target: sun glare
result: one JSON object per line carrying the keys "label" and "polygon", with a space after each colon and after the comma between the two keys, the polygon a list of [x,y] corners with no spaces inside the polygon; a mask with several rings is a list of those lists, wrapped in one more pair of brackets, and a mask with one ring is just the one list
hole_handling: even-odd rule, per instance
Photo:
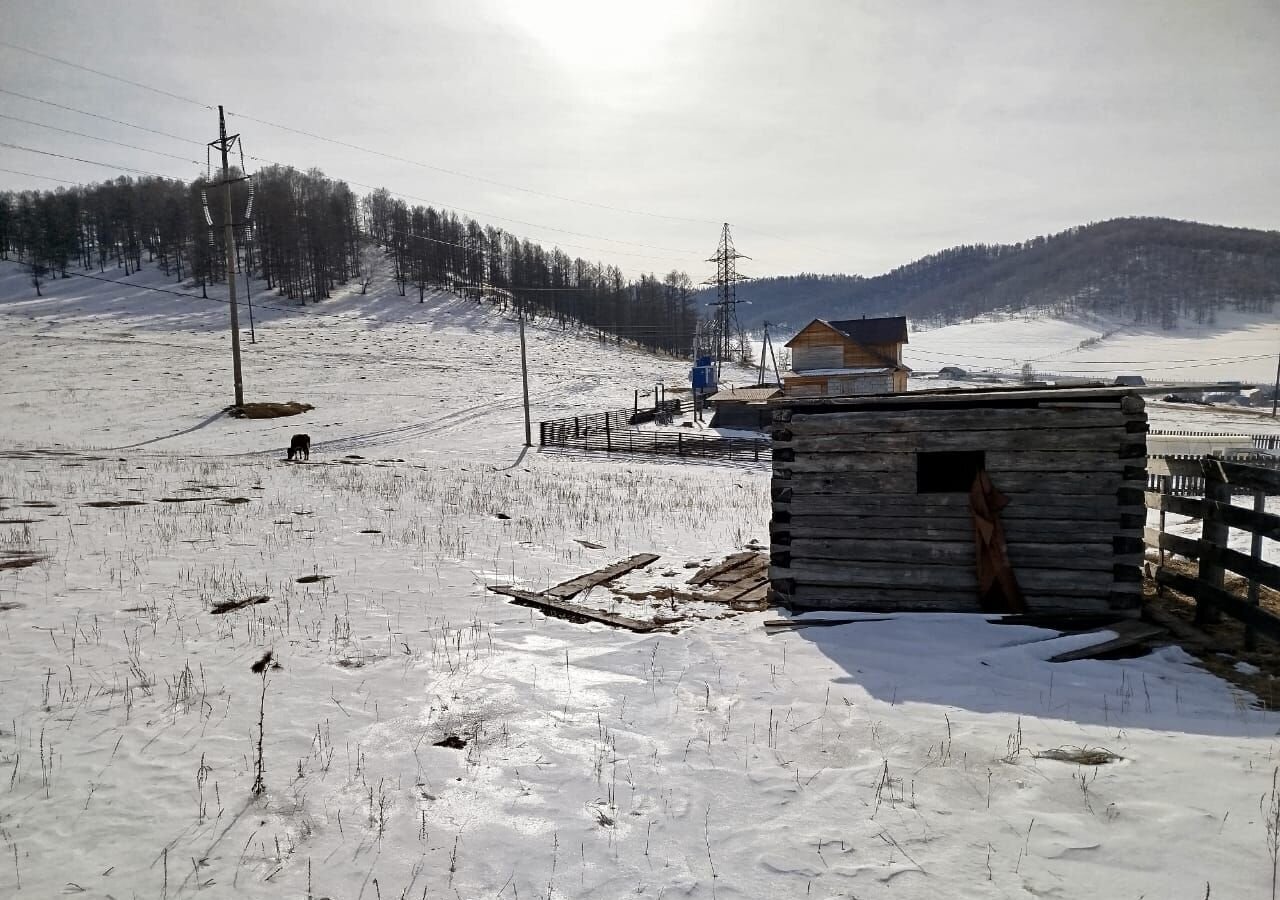
{"label": "sun glare", "polygon": [[665,44],[694,23],[699,15],[698,5],[672,0],[654,0],[641,4],[629,4],[591,0],[545,0],[537,3],[518,3],[506,8],[502,14],[565,65],[610,68],[634,66],[661,54]]}

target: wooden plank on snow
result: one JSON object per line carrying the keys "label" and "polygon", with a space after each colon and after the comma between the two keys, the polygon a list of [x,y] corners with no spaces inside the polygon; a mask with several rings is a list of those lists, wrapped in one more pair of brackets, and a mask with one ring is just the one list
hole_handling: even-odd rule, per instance
{"label": "wooden plank on snow", "polygon": [[757,588],[768,584],[768,576],[766,571],[757,571],[746,577],[727,585],[705,599],[710,602],[719,603],[726,603],[737,600]]}
{"label": "wooden plank on snow", "polygon": [[746,551],[730,555],[720,563],[701,569],[687,582],[695,586],[701,586],[715,577],[748,561],[756,555],[754,551]]}
{"label": "wooden plank on snow", "polygon": [[584,591],[613,580],[629,572],[649,565],[658,560],[660,556],[653,554],[638,554],[555,586],[542,593],[547,596],[562,599],[568,599]]}
{"label": "wooden plank on snow", "polygon": [[1110,626],[1097,636],[1102,637],[1108,633],[1116,635],[1096,644],[1057,654],[1049,658],[1049,662],[1066,662],[1087,659],[1098,659],[1112,653],[1136,647],[1167,634],[1164,628],[1139,621],[1123,621]]}
{"label": "wooden plank on snow", "polygon": [[644,621],[602,611],[590,609],[565,602],[557,598],[526,591],[506,585],[488,586],[489,590],[506,596],[519,605],[534,607],[549,616],[567,619],[571,621],[592,621],[640,633],[649,633],[660,627],[660,622]]}

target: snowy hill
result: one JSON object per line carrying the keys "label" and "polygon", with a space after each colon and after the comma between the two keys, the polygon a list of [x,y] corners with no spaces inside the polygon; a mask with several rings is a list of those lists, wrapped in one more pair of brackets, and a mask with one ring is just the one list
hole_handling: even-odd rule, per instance
{"label": "snowy hill", "polygon": [[[354,284],[321,305],[302,306],[253,289],[257,343],[249,342],[249,304],[240,296],[245,400],[301,400],[317,407],[313,412],[286,419],[249,421],[216,416],[233,398],[225,285],[209,286],[209,300],[148,268],[126,280],[109,272],[46,281],[39,299],[19,266],[0,262],[0,311],[5,323],[4,346],[10,364],[5,393],[17,413],[29,412],[12,434],[24,446],[57,444],[96,449],[162,439],[161,450],[215,447],[224,451],[259,451],[286,445],[288,433],[310,429],[316,442],[331,441],[345,449],[411,447],[430,453],[430,435],[464,429],[485,446],[508,446],[523,440],[518,329],[514,317],[495,307],[437,292],[423,302],[399,296],[385,277],[362,296]],[[684,383],[688,365],[534,321],[527,330],[533,420],[631,405],[635,388]],[[77,403],[75,417],[45,416],[50,401]]]}
{"label": "snowy hill", "polygon": [[966,245],[949,248],[876,276],[804,275],[763,278],[742,286],[739,296],[752,304],[741,312],[754,327],[764,320],[801,327],[814,318],[841,319],[882,315],[905,315],[918,322],[951,322],[999,310],[1039,310],[1060,315],[1101,315],[1157,328],[1175,328],[1187,323],[1213,323],[1222,312],[1273,314],[1280,294],[1280,232],[1217,226],[1156,218],[1124,218],[1095,223],[1009,245]]}

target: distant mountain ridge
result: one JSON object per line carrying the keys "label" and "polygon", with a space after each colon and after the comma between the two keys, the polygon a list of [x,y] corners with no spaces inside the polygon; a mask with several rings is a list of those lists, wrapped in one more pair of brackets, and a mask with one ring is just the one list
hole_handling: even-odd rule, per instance
{"label": "distant mountain ridge", "polygon": [[1012,245],[963,245],[935,253],[876,277],[806,274],[759,279],[739,286],[738,299],[752,301],[739,309],[744,326],[757,327],[765,320],[798,328],[814,318],[839,319],[861,316],[905,315],[915,324],[942,325],[998,310],[1042,309],[1051,314],[1097,313],[1170,329],[1183,320],[1211,324],[1218,310],[1270,313],[1280,299],[1280,231],[1265,231],[1156,218],[1122,218],[1086,225]]}

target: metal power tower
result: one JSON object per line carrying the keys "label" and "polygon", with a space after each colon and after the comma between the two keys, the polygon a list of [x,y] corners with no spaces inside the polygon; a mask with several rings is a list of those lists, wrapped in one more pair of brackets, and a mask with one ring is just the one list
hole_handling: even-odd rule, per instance
{"label": "metal power tower", "polygon": [[716,277],[702,283],[717,286],[717,300],[710,305],[716,308],[712,331],[712,350],[716,360],[716,370],[718,376],[726,360],[741,359],[746,351],[736,310],[736,284],[750,279],[736,272],[736,260],[751,258],[736,252],[730,232],[730,224],[724,223],[716,255],[706,261],[717,263]]}

